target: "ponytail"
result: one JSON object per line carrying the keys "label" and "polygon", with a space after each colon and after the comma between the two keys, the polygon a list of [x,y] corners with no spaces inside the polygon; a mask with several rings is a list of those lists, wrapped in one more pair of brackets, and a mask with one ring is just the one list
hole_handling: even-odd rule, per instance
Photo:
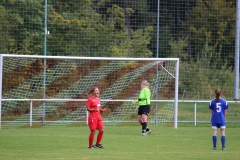
{"label": "ponytail", "polygon": [[222,92],[221,91],[220,89],[216,89],[215,92],[216,98],[215,99],[216,103],[218,101],[220,97]]}

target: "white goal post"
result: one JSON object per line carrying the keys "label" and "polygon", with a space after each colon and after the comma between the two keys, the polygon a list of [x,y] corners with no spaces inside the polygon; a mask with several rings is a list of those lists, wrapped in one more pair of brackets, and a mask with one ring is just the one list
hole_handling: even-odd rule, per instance
{"label": "white goal post", "polygon": [[[15,55],[8,54],[0,54],[0,130],[3,126],[12,125],[11,121],[24,125],[25,118],[29,122],[30,114],[33,121],[40,122],[38,121],[61,122],[65,121],[68,122],[76,122],[80,121],[84,118],[78,116],[83,110],[86,114],[86,108],[81,107],[87,98],[86,93],[94,86],[100,86],[100,97],[104,107],[113,106],[115,107],[109,107],[109,111],[102,120],[109,122],[115,122],[119,123],[125,121],[132,121],[131,117],[135,114],[136,104],[131,103],[133,99],[138,97],[141,81],[145,79],[150,82],[150,89],[152,93],[151,101],[151,105],[153,109],[154,117],[149,120],[156,125],[160,122],[165,122],[169,121],[173,122],[175,128],[177,128],[178,116],[178,92],[179,70],[179,58],[124,58],[102,57],[84,57],[62,56]],[[35,103],[31,110],[29,107],[30,102]],[[161,102],[166,102],[161,107],[157,104]],[[44,66],[43,60],[47,61],[46,66]],[[57,101],[54,103],[48,103],[48,101]],[[42,99],[46,94],[46,100]],[[160,113],[164,118],[159,117]],[[26,105],[24,101],[29,101]],[[167,103],[173,103],[173,105]]]}

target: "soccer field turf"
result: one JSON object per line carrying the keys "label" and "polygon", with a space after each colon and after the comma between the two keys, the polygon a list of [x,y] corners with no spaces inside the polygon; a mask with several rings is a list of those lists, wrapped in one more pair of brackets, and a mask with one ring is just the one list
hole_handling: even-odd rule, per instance
{"label": "soccer field turf", "polygon": [[[51,160],[68,160],[75,159],[88,160],[92,159],[105,160],[120,160],[124,159],[128,160],[147,159],[151,160],[166,159],[208,159],[210,160],[215,159],[219,160],[224,159],[240,159],[240,140],[239,128],[226,128],[226,145],[227,151],[221,151],[221,144],[220,135],[218,132],[218,137],[217,150],[212,150],[212,142],[211,138],[212,134],[212,129],[210,127],[179,127],[178,129],[158,127],[151,127],[152,131],[151,135],[141,136],[141,126],[105,126],[105,133],[102,142],[104,149],[87,149],[89,130],[87,126],[69,127],[60,127],[52,128],[48,127],[40,128],[32,128],[12,129],[0,130],[0,159],[3,160],[32,160],[36,159]],[[97,135],[95,135],[95,141]]]}

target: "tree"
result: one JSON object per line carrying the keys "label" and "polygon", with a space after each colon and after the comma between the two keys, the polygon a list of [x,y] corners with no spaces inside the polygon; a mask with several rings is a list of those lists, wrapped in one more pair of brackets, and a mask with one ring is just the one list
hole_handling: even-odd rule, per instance
{"label": "tree", "polygon": [[[115,23],[114,26],[116,30],[115,33],[117,34],[115,38],[117,41],[122,42],[124,41],[124,43],[117,43],[116,47],[111,46],[112,50],[116,50],[121,48],[124,53],[122,56],[131,56],[135,55],[131,46],[133,42],[136,42],[133,35],[136,35],[136,33],[140,33],[148,31],[150,33],[147,33],[149,37],[148,40],[152,41],[156,32],[153,27],[156,22],[156,13],[150,7],[152,3],[148,0],[137,0],[139,1],[131,0],[107,0],[105,1],[93,0],[94,7],[98,13],[105,17],[105,21],[112,21]],[[151,53],[152,55],[152,50],[150,51],[151,42],[148,42],[147,46],[146,46]],[[146,55],[150,55],[145,53],[139,53],[138,56]],[[123,47],[129,47],[126,51]],[[139,46],[140,49],[143,46]],[[115,54],[119,56],[119,53]],[[151,28],[151,31],[148,29]]]}
{"label": "tree", "polygon": [[[135,11],[130,8],[122,8],[117,5],[113,5],[107,9],[107,11],[102,14],[101,9],[102,4],[98,2],[94,3],[88,0],[78,0],[82,5],[75,9],[76,4],[72,4],[73,2],[64,1],[64,2],[55,0],[49,3],[48,24],[48,28],[50,31],[50,35],[48,35],[48,46],[55,46],[53,47],[48,47],[48,54],[53,55],[63,55],[98,56],[116,56],[127,57],[135,55],[137,51],[137,48],[142,48],[141,53],[138,49],[139,56],[151,56],[150,52],[147,48],[150,39],[149,34],[149,30],[151,33],[151,27],[150,27],[136,31],[131,31],[126,28],[126,12],[128,12],[128,16]],[[72,8],[68,6],[75,6]],[[140,38],[142,41],[140,44]]]}
{"label": "tree", "polygon": [[213,47],[214,51],[214,54],[222,53],[221,55],[222,59],[227,59],[233,61],[234,50],[233,45],[234,47],[235,27],[235,4],[230,0],[207,0],[209,1],[203,0],[198,0],[196,6],[190,12],[188,16],[189,18],[189,31],[191,32],[191,36],[189,37],[189,41],[192,47],[192,51],[191,53],[195,58],[200,56],[200,52],[207,41],[209,46]]}
{"label": "tree", "polygon": [[9,44],[5,45],[6,48],[4,49],[6,53],[15,54],[41,54],[43,50],[43,44],[42,46],[43,38],[43,19],[44,15],[43,8],[40,1],[34,0],[22,1],[18,1],[2,0],[4,1],[0,2],[0,6],[2,6],[5,8],[6,12],[4,15],[8,18],[3,21],[7,26],[8,34],[9,38],[5,42]]}
{"label": "tree", "polygon": [[0,6],[0,52],[3,53],[7,53],[6,47],[7,49],[11,40],[10,36],[9,35],[9,30],[10,30],[9,26],[9,22],[7,16],[8,18],[8,14],[6,10],[3,6]]}

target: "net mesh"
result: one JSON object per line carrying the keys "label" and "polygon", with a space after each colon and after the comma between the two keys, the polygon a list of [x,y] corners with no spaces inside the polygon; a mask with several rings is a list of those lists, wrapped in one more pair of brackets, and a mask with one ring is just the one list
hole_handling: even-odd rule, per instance
{"label": "net mesh", "polygon": [[[12,67],[11,63],[8,63],[9,59],[4,60],[4,69],[3,86],[8,85],[9,80],[17,79],[23,79],[19,82],[13,83],[11,87],[3,87],[3,99],[40,99],[43,95],[43,80],[45,75],[45,96],[49,99],[63,99],[59,101],[34,102],[31,118],[33,122],[40,123],[46,123],[45,126],[62,125],[66,125],[78,122],[86,122],[86,101],[82,101],[78,102],[64,99],[88,99],[87,92],[94,86],[99,87],[101,92],[100,99],[109,99],[109,101],[101,101],[101,105],[109,110],[103,115],[103,119],[106,123],[106,125],[119,124],[123,122],[136,122],[136,113],[137,104],[133,104],[132,100],[137,98],[140,91],[140,87],[141,81],[145,79],[149,81],[153,99],[157,92],[161,98],[174,98],[174,78],[176,61],[170,61],[166,62],[160,61],[120,61],[114,60],[110,61],[104,60],[60,60],[54,59],[46,60],[47,68],[45,74],[43,71],[43,59],[33,60],[31,64],[22,64],[20,69]],[[30,115],[29,106],[29,102],[19,101],[2,101],[2,115],[3,127],[15,126],[18,127],[29,125]],[[169,90],[170,94],[160,93],[164,90]],[[111,99],[116,100],[126,100],[126,102],[122,101],[111,101]],[[173,113],[170,118],[166,118],[170,121],[173,117]],[[158,67],[158,74],[156,74],[156,67]],[[28,72],[28,77],[23,73]],[[8,65],[12,70],[8,70]],[[155,114],[153,110],[151,114]]]}

